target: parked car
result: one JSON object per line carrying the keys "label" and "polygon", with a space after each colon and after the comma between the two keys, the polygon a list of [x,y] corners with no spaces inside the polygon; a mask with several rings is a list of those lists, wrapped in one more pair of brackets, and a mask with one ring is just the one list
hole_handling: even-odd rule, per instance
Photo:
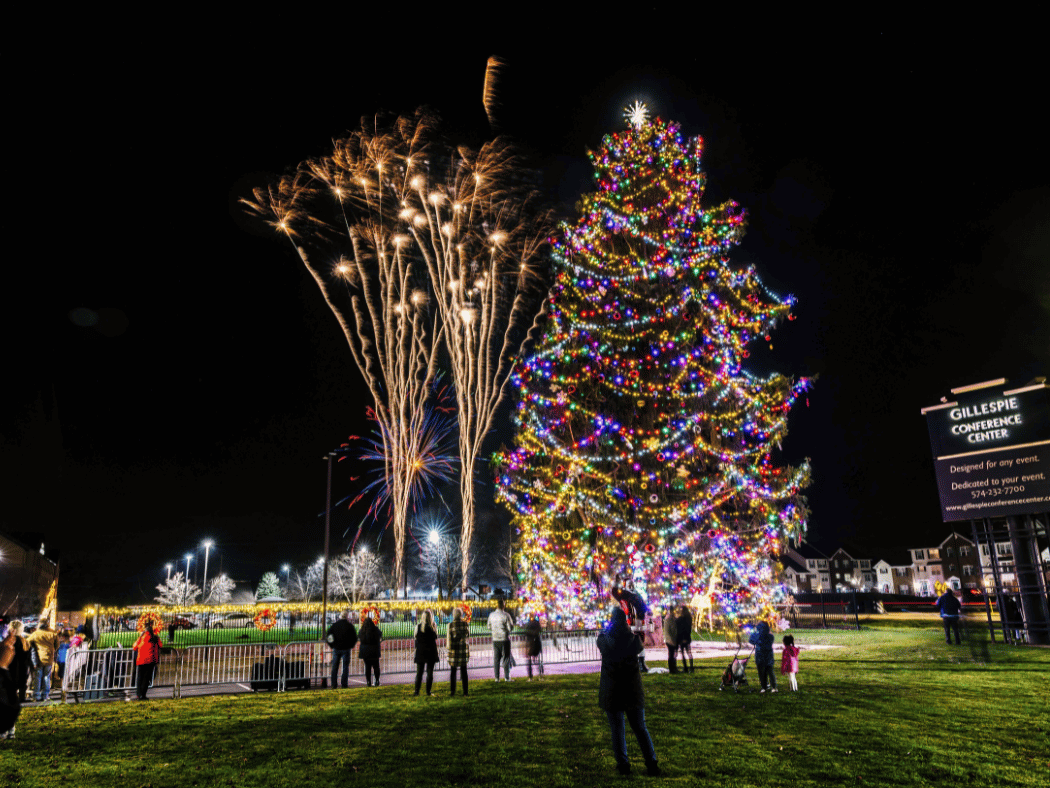
{"label": "parked car", "polygon": [[220,619],[213,622],[210,626],[215,629],[234,628],[246,628],[254,625],[254,617],[243,613],[230,613]]}
{"label": "parked car", "polygon": [[177,629],[193,629],[197,627],[196,623],[184,617],[175,617],[169,622],[169,626],[173,625]]}

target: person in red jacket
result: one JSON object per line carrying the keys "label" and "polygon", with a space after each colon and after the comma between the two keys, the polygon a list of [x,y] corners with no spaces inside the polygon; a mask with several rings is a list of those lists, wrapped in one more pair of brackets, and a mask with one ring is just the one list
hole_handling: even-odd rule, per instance
{"label": "person in red jacket", "polygon": [[154,632],[152,622],[146,621],[145,630],[139,637],[134,646],[136,653],[136,688],[138,700],[146,700],[148,688],[152,682],[160,656],[162,642]]}

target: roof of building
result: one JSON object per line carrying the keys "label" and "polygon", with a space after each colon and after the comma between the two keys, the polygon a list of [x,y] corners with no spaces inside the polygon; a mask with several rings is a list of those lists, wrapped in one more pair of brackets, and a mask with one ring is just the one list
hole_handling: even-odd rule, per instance
{"label": "roof of building", "polygon": [[970,545],[974,544],[972,540],[964,535],[956,531],[952,531],[941,543],[940,541],[939,547],[943,547],[954,536]]}
{"label": "roof of building", "polygon": [[809,570],[804,565],[800,563],[794,558],[788,555],[781,555],[779,559],[786,572],[789,569],[799,574],[808,574]]}
{"label": "roof of building", "polygon": [[804,559],[826,559],[829,557],[806,541],[801,541],[791,549]]}
{"label": "roof of building", "polygon": [[899,548],[888,548],[881,551],[879,558],[873,560],[873,565],[880,560],[885,560],[887,564],[894,567],[909,566],[913,563],[910,553],[906,550]]}

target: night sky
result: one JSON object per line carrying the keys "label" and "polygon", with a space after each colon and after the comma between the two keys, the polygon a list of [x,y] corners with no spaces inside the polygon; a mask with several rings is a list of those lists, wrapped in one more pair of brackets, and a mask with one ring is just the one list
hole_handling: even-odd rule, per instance
{"label": "night sky", "polygon": [[[922,406],[934,404],[954,386],[1001,377],[1019,386],[1050,371],[1050,204],[1040,66],[1004,41],[991,48],[868,27],[839,38],[739,34],[737,39],[608,49],[570,44],[565,34],[524,47],[486,35],[448,46],[355,37],[352,45],[305,43],[302,52],[249,32],[213,40],[195,57],[145,58],[146,81],[128,73],[129,64],[103,47],[75,63],[38,126],[57,169],[76,177],[55,187],[35,267],[43,278],[7,361],[15,367],[0,428],[4,490],[0,529],[30,539],[37,533],[62,556],[61,606],[151,599],[165,567],[209,537],[216,541],[209,567],[253,586],[265,570],[315,560],[323,550],[324,454],[353,434],[366,433],[364,389],[336,321],[289,245],[249,218],[236,201],[289,166],[327,151],[331,141],[378,111],[410,112],[423,103],[439,111],[451,139],[475,145],[490,135],[480,98],[487,57],[502,56],[500,126],[527,151],[550,203],[566,218],[591,179],[585,151],[624,126],[622,108],[637,99],[706,141],[707,204],[733,198],[749,210],[749,230],[733,261],[755,264],[771,290],[798,297],[797,318],[774,333],[774,351],[753,352],[751,369],[820,377],[793,414],[781,461],[812,460],[810,541],[828,551],[843,545],[857,557],[939,542],[951,528],[941,522]],[[341,507],[333,513],[334,549],[345,548],[365,513]],[[360,468],[336,466],[334,499],[356,493]],[[498,529],[507,515],[483,500],[483,529]],[[362,538],[375,545],[381,530],[365,521]],[[95,310],[97,324],[81,326],[79,309]],[[511,439],[506,419],[490,447]]]}

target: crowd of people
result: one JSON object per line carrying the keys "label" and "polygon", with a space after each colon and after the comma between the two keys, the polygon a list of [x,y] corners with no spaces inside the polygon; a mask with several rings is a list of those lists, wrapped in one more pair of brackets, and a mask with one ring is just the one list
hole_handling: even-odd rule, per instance
{"label": "crowd of people", "polygon": [[[371,616],[362,616],[359,631],[350,619],[350,614],[345,611],[327,631],[326,640],[332,651],[331,662],[330,687],[348,687],[352,649],[359,644],[358,656],[364,664],[366,685],[374,688],[380,684],[380,661],[383,635]],[[432,696],[434,667],[440,660],[438,619],[432,611],[424,610],[414,630],[414,663],[417,667],[414,696],[418,696],[425,680],[425,696]],[[461,608],[454,608],[445,630],[447,661],[450,671],[450,695],[456,695],[458,674],[463,696],[469,694],[468,666],[470,657],[469,643],[470,628]],[[498,683],[502,669],[504,682],[512,681],[510,674],[514,662],[509,638],[517,624],[507,611],[505,601],[500,599],[487,621],[492,637],[495,677]],[[525,625],[525,651],[529,681],[534,678],[534,666],[540,679],[543,675],[542,646],[542,628],[538,619],[534,617]]]}
{"label": "crowd of people", "polygon": [[[632,728],[650,776],[662,773],[645,723],[645,694],[640,674],[648,671],[644,658],[647,608],[630,587],[622,587],[613,595],[619,604],[611,611],[608,623],[596,640],[601,659],[597,704],[606,713],[617,770],[623,775],[631,772],[626,743],[626,727]],[[26,635],[20,621],[9,622],[0,633],[0,738],[14,738],[17,718],[21,703],[48,700],[52,676],[59,682],[70,650],[82,646],[80,634],[52,629],[45,618],[34,632]],[[326,640],[332,651],[330,686],[348,688],[351,652],[357,646],[368,686],[379,687],[383,633],[374,620],[364,615],[358,629],[345,611],[326,632]],[[671,673],[695,671],[691,646],[693,620],[688,607],[673,608],[661,619],[649,616],[649,622],[661,625]],[[440,660],[438,619],[429,609],[420,615],[414,634],[416,672],[413,696],[433,696],[434,667]],[[454,609],[444,631],[451,696],[462,686],[462,696],[469,696],[470,627],[461,608]],[[486,621],[492,640],[494,679],[510,683],[514,663],[510,634],[518,627],[502,599]],[[138,700],[145,700],[158,664],[163,643],[148,621],[135,644],[135,687]],[[763,693],[768,684],[777,692],[773,671],[773,637],[767,624],[760,622],[751,635]],[[524,651],[528,680],[543,679],[543,628],[535,615],[524,624]],[[790,676],[792,689],[797,689],[798,651],[790,634],[784,638],[781,673]]]}
{"label": "crowd of people", "polygon": [[21,620],[0,622],[0,733],[0,739],[14,738],[16,733],[15,722],[22,704],[47,701],[50,697],[53,681],[56,685],[61,682],[70,650],[82,646],[83,638],[67,629],[59,630],[51,627],[49,618],[43,618],[37,627],[28,632]]}

